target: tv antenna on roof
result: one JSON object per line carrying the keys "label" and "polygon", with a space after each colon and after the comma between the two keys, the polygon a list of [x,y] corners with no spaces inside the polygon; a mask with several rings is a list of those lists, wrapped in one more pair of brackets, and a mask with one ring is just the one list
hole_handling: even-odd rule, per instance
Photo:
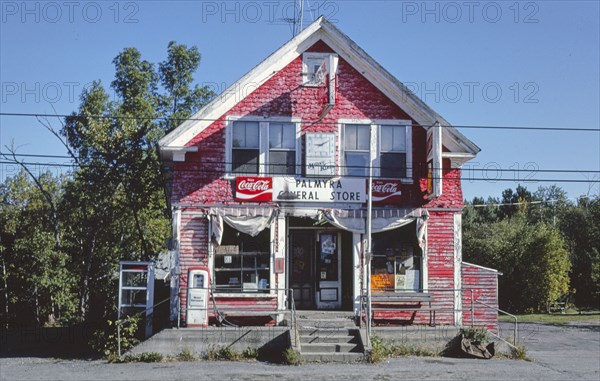
{"label": "tv antenna on roof", "polygon": [[[310,7],[310,0],[298,0],[297,2],[294,0],[294,13],[293,18],[288,17],[282,19],[286,22],[292,24],[292,37],[294,37],[302,31],[304,27],[304,14],[306,9],[305,2],[308,2],[308,6]],[[313,20],[315,19],[314,10],[309,10]]]}

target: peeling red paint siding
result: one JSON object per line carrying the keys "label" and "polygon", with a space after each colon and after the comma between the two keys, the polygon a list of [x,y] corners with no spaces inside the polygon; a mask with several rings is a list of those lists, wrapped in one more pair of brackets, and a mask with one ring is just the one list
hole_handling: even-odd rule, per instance
{"label": "peeling red paint siding", "polygon": [[[302,134],[309,132],[338,132],[340,119],[398,119],[409,120],[412,124],[412,142],[413,182],[402,184],[403,202],[396,207],[430,209],[430,218],[428,222],[427,251],[429,288],[434,295],[433,305],[438,308],[437,324],[455,324],[454,309],[454,215],[463,208],[463,200],[459,168],[451,168],[450,159],[443,159],[443,195],[437,199],[428,201],[426,173],[426,131],[342,58],[339,59],[336,104],[323,119],[319,120],[323,105],[319,88],[302,86],[302,57],[298,57],[281,70],[273,74],[264,84],[243,96],[238,103],[192,139],[187,145],[198,147],[198,152],[186,154],[185,162],[174,162],[172,200],[173,205],[185,205],[181,221],[180,263],[181,307],[186,306],[187,269],[191,266],[208,265],[208,220],[200,214],[205,213],[207,205],[237,205],[234,181],[224,179],[226,154],[225,120],[229,116],[297,117],[302,119]],[[277,298],[217,298],[217,302],[229,307],[258,305],[266,303],[276,307]],[[414,316],[414,323],[425,324],[429,322],[429,312],[421,311]],[[307,51],[313,52],[332,52],[331,48],[321,41]],[[283,288],[279,276],[275,276],[275,286]],[[464,285],[470,284],[475,278],[465,278]],[[465,272],[470,277],[473,269]],[[244,203],[250,207],[258,204]]]}
{"label": "peeling red paint siding", "polygon": [[[463,324],[467,325],[484,326],[494,332],[498,333],[498,314],[496,309],[498,308],[498,273],[493,270],[471,265],[472,264],[462,263],[463,301]],[[476,302],[484,303],[492,308],[489,308]],[[471,300],[473,300],[473,314],[471,310]]]}
{"label": "peeling red paint siding", "polygon": [[457,212],[447,211],[430,211],[430,217],[428,221],[427,238],[428,278],[429,278],[428,287],[434,296],[433,305],[438,308],[437,317],[438,324],[454,324],[454,291],[455,287],[454,280],[454,214]]}

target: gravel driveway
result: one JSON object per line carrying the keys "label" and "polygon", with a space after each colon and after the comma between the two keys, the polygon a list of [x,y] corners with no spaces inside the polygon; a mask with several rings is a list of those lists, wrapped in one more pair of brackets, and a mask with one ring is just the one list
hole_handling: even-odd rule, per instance
{"label": "gravel driveway", "polygon": [[[600,381],[600,323],[587,324],[564,326],[554,326],[539,324],[520,324],[520,337],[527,347],[532,361],[497,359],[487,360],[405,357],[374,365],[366,364],[313,364],[294,367],[252,362],[200,362],[190,363],[178,362],[151,364],[132,363],[128,364],[107,364],[101,361],[65,360],[30,358],[0,358],[0,380],[187,380],[276,380],[280,381],[293,380],[398,380],[402,379],[421,380],[587,380]],[[510,326],[503,326],[503,332],[510,332]]]}

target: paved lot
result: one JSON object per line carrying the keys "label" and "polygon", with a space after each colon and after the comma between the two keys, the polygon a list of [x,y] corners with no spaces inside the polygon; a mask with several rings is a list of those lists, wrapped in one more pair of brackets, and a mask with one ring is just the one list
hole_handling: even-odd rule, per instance
{"label": "paved lot", "polygon": [[[505,359],[477,360],[409,357],[390,360],[376,365],[362,364],[316,364],[294,367],[257,363],[210,362],[143,364],[107,364],[101,361],[63,360],[28,358],[0,358],[0,380],[203,380],[276,380],[280,381],[295,380],[422,380],[587,380],[600,381],[600,324],[593,322],[589,324],[574,326],[552,326],[537,324],[520,324],[520,336],[527,346],[532,362]],[[503,326],[503,334],[509,336],[511,327]]]}

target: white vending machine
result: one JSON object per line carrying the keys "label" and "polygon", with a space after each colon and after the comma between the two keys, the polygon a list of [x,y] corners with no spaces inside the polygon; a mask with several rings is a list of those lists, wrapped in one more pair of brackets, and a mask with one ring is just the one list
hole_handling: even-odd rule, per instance
{"label": "white vending machine", "polygon": [[209,284],[209,276],[208,269],[196,267],[189,269],[188,276],[187,309],[186,320],[187,326],[208,326],[208,310],[209,294],[208,290]]}

